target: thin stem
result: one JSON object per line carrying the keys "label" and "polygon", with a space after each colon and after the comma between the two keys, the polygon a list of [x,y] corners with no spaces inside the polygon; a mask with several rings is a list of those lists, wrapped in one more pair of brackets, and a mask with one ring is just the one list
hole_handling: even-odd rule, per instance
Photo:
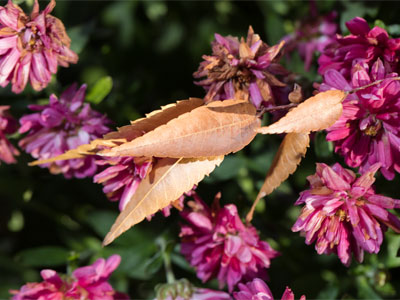
{"label": "thin stem", "polygon": [[167,283],[173,283],[175,282],[175,278],[172,267],[171,261],[171,257],[170,257],[169,253],[165,252],[163,254],[163,258],[164,266],[166,274]]}
{"label": "thin stem", "polygon": [[387,79],[394,80],[400,80],[400,77],[395,77],[391,78],[386,78],[379,80],[373,82],[369,84],[356,88],[349,91],[349,93],[353,93],[364,89],[381,83],[385,80]]}
{"label": "thin stem", "polygon": [[278,106],[268,107],[270,108],[263,107],[261,111],[258,114],[258,116],[262,116],[265,112],[269,112],[279,110],[289,109],[297,106],[299,104],[295,103],[290,103],[290,104]]}

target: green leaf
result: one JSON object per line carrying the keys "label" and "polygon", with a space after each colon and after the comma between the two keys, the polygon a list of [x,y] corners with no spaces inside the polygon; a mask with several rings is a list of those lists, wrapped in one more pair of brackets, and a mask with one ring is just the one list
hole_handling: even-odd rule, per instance
{"label": "green leaf", "polygon": [[90,23],[77,26],[71,28],[67,30],[67,33],[71,40],[71,50],[77,53],[78,54],[80,54],[85,47],[88,41],[90,35],[94,28],[94,24],[95,23],[91,22]]}
{"label": "green leaf", "polygon": [[101,78],[100,78],[90,90],[86,98],[87,100],[88,101],[95,104],[99,104],[110,92],[112,90],[113,84],[112,78],[110,76],[106,76]]}
{"label": "green leaf", "polygon": [[388,251],[386,265],[389,268],[396,268],[400,266],[400,258],[398,252],[399,254],[400,248],[400,236],[388,232],[386,236],[387,238],[388,248],[387,246]]}
{"label": "green leaf", "polygon": [[325,134],[321,132],[317,132],[315,136],[314,145],[314,150],[317,157],[318,158],[328,158],[332,156],[333,150],[333,143],[331,142],[326,140],[326,136]]}
{"label": "green leaf", "polygon": [[69,254],[68,250],[64,248],[56,246],[47,246],[41,247],[28,249],[18,253],[16,257],[18,261],[22,264],[26,266],[35,267],[50,267],[62,265],[66,264]]}
{"label": "green leaf", "polygon": [[358,288],[358,296],[363,299],[374,299],[378,300],[382,299],[374,290],[369,284],[366,277],[362,276],[358,276],[356,279],[356,283]]}

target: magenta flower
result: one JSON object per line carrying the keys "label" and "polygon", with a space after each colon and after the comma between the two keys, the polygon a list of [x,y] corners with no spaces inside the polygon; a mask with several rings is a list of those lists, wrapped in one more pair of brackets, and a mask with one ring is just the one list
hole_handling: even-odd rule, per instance
{"label": "magenta flower", "polygon": [[190,264],[196,268],[197,276],[204,282],[214,277],[218,278],[221,288],[227,283],[230,292],[234,286],[242,280],[249,279],[256,277],[265,276],[266,270],[270,265],[270,260],[278,255],[278,252],[272,249],[268,243],[260,240],[256,230],[253,226],[245,226],[240,219],[235,205],[231,204],[221,208],[218,206],[218,196],[211,209],[196,195],[193,195],[194,201],[187,203],[191,209],[186,209],[180,214],[188,223],[182,226],[180,235],[182,239],[181,248],[182,253],[190,263]]}
{"label": "magenta flower", "polygon": [[309,70],[314,56],[316,52],[322,53],[326,46],[334,42],[338,31],[338,27],[334,20],[337,14],[333,12],[325,16],[318,16],[316,12],[308,18],[296,24],[295,32],[283,38],[286,43],[286,53],[298,50],[299,53],[305,64],[304,66],[305,70]]}
{"label": "magenta flower", "polygon": [[276,75],[286,75],[287,71],[283,67],[276,63],[284,43],[270,47],[260,39],[259,35],[254,33],[251,26],[248,32],[246,43],[242,37],[241,41],[236,37],[228,36],[223,38],[220,34],[215,34],[215,41],[212,42],[212,56],[203,55],[204,61],[200,63],[198,70],[193,74],[195,78],[207,78],[194,83],[203,87],[208,92],[204,98],[206,103],[215,100],[222,100],[234,98],[248,100],[258,108],[264,101],[266,105],[275,103],[275,98],[273,93],[273,89],[286,86],[274,76]]}
{"label": "magenta flower", "polygon": [[15,156],[19,155],[19,151],[13,146],[7,138],[5,134],[11,134],[17,132],[17,122],[7,111],[11,106],[0,106],[0,160],[8,164],[15,163],[16,161],[14,157]]}
{"label": "magenta flower", "polygon": [[385,79],[381,83],[349,95],[343,102],[343,112],[340,118],[332,127],[328,128],[327,140],[335,142],[335,151],[344,156],[346,164],[352,167],[360,167],[361,174],[372,165],[379,162],[381,166],[380,170],[387,179],[393,180],[395,172],[400,172],[400,82],[391,79],[397,73],[388,73],[379,58],[371,67],[364,61],[355,64],[352,70],[352,78],[349,82],[336,70],[329,70],[325,73],[324,82],[320,87],[321,92],[329,89],[350,90],[378,80]]}
{"label": "magenta flower", "polygon": [[398,72],[398,58],[400,47],[400,38],[393,39],[389,37],[388,33],[383,29],[377,26],[371,29],[366,21],[359,16],[345,23],[351,34],[347,36],[338,36],[336,42],[325,48],[324,52],[319,59],[319,73],[323,75],[330,69],[339,71],[346,79],[350,79],[350,73],[354,59],[363,59],[370,66],[379,58],[383,61],[386,69],[390,72]]}
{"label": "magenta flower", "polygon": [[92,265],[76,269],[69,278],[65,276],[61,277],[53,270],[42,270],[41,275],[44,281],[39,283],[28,283],[23,286],[17,291],[9,291],[14,295],[12,300],[53,300],[74,299],[79,300],[83,299],[92,300],[129,300],[128,295],[114,291],[111,285],[107,282],[111,274],[118,266],[121,258],[117,255],[112,255],[107,260],[99,259]]}
{"label": "magenta flower", "polygon": [[67,282],[62,279],[55,271],[46,269],[48,270],[42,270],[40,274],[44,281],[39,283],[28,283],[22,286],[20,290],[11,290],[10,293],[13,294],[12,300],[30,300],[34,299],[47,300],[63,300],[65,292],[70,288]]}
{"label": "magenta flower", "polygon": [[[38,112],[23,116],[20,120],[21,127],[18,132],[23,133],[29,132],[27,136],[20,140],[19,145],[23,149],[37,159],[47,159],[61,154],[82,144],[86,144],[108,132],[109,128],[106,125],[110,123],[106,116],[92,109],[88,103],[84,103],[86,85],[82,85],[77,91],[77,85],[75,84],[63,92],[59,100],[54,94],[50,96],[50,102],[46,105],[29,105],[30,109]],[[51,173],[56,174],[63,173],[66,178],[76,177],[81,178],[94,175],[97,170],[97,166],[95,162],[95,157],[90,156],[83,158],[61,161],[42,165],[42,167],[48,167]]]}
{"label": "magenta flower", "polygon": [[32,86],[36,91],[40,91],[47,86],[51,79],[51,74],[56,74],[58,65],[68,67],[70,63],[76,63],[78,59],[77,54],[70,50],[70,40],[61,21],[49,14],[55,6],[55,1],[51,0],[47,7],[40,13],[38,0],[35,0],[33,9],[31,15],[27,16],[18,5],[9,0],[5,7],[0,7],[0,84],[3,88],[11,81],[13,92],[18,93],[23,91],[29,79]]}
{"label": "magenta flower", "polygon": [[107,282],[112,272],[117,268],[120,263],[121,259],[119,255],[112,255],[106,260],[102,258],[98,259],[91,265],[76,269],[72,274],[74,280],[71,293],[73,295],[73,299],[96,299],[109,300],[130,299],[127,295],[120,293],[114,291],[111,285]]}
{"label": "magenta flower", "polygon": [[306,237],[306,245],[316,242],[315,247],[319,254],[337,254],[342,263],[349,267],[351,260],[352,251],[357,261],[362,263],[364,251],[378,254],[387,226],[400,233],[400,220],[387,209],[400,208],[400,200],[396,200],[375,193],[372,185],[375,180],[374,175],[379,168],[379,164],[374,165],[358,178],[351,170],[342,168],[337,162],[332,168],[322,163],[317,163],[316,174],[307,177],[310,184],[310,189],[302,192],[295,205],[305,203],[300,216],[292,228],[295,232],[299,231]]}
{"label": "magenta flower", "polygon": [[[239,286],[239,291],[233,293],[234,299],[237,300],[273,300],[275,299],[272,294],[269,288],[264,281],[256,277],[254,280],[245,284],[239,283],[238,288]],[[290,288],[287,286],[280,300],[294,300],[294,295]],[[307,298],[303,295],[299,300],[304,300]]]}
{"label": "magenta flower", "polygon": [[105,170],[94,176],[94,182],[104,184],[103,191],[111,201],[119,201],[119,209],[122,211],[132,197],[141,181],[151,169],[152,165],[152,161],[136,163],[134,157],[117,157],[115,158],[106,158],[97,161],[97,164],[109,166]]}

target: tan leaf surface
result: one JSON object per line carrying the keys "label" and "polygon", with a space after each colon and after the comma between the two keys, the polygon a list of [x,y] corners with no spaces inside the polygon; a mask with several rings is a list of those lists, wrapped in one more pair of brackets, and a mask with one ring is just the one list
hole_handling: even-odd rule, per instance
{"label": "tan leaf surface", "polygon": [[310,141],[308,133],[288,133],[283,140],[275,156],[264,183],[246,218],[247,222],[251,222],[255,207],[260,199],[269,194],[288,178],[296,169],[302,158],[306,152]]}
{"label": "tan leaf surface", "polygon": [[249,143],[254,137],[256,133],[256,129],[260,127],[260,121],[256,114],[256,108],[247,101],[239,100],[213,101],[206,106],[202,106],[195,109],[188,113],[183,114],[178,117],[148,133],[129,142],[111,149],[104,150],[102,154],[108,156],[141,156],[170,157],[174,158],[185,157],[189,158],[196,157],[203,157],[224,155],[233,152],[239,151]]}
{"label": "tan leaf surface", "polygon": [[49,163],[62,160],[81,158],[85,157],[87,155],[94,155],[104,147],[113,147],[127,141],[124,139],[112,139],[106,140],[100,139],[96,139],[89,144],[85,144],[81,145],[74,149],[68,151],[62,154],[48,159],[38,160],[29,163],[29,166],[33,166],[43,164]]}
{"label": "tan leaf surface", "polygon": [[184,193],[189,191],[196,184],[213,171],[215,167],[221,163],[224,157],[220,156],[217,157],[209,157],[200,159],[186,158],[181,158],[177,159],[171,158],[167,158],[159,159],[149,174],[139,185],[134,195],[125,208],[120,214],[113,225],[110,231],[106,236],[103,242],[103,246],[109,244],[116,238],[131,227],[140,222],[147,216],[150,215],[167,206],[177,199]]}
{"label": "tan leaf surface", "polygon": [[75,149],[70,150],[58,156],[44,160],[40,160],[29,163],[30,166],[33,166],[48,163],[61,160],[65,160],[85,157],[87,155],[94,155],[99,151],[104,149],[104,147],[111,148],[131,140],[148,132],[180,115],[188,112],[204,104],[203,100],[198,98],[189,98],[191,99],[178,101],[175,103],[164,106],[159,110],[154,111],[146,115],[146,117],[131,122],[131,125],[127,125],[120,128],[116,131],[104,135],[103,139],[97,139],[88,144],[82,145]]}
{"label": "tan leaf surface", "polygon": [[344,99],[347,93],[337,90],[330,91],[322,92],[306,100],[290,111],[282,118],[278,121],[269,126],[260,128],[259,127],[258,132],[264,134],[273,134],[294,132],[301,133],[308,133],[312,131],[317,131],[325,129],[333,125],[340,116],[342,112],[342,105],[341,103]]}
{"label": "tan leaf surface", "polygon": [[204,105],[203,99],[197,98],[190,98],[187,100],[183,100],[164,106],[162,106],[160,110],[156,110],[148,114],[147,113],[145,118],[141,118],[131,122],[131,124],[118,128],[118,131],[111,132],[105,135],[103,139],[119,139],[123,138],[129,141],[133,140],[137,137],[141,136],[145,133],[149,132],[160,126],[165,124],[171,120],[178,117],[182,114],[189,112],[198,107]]}

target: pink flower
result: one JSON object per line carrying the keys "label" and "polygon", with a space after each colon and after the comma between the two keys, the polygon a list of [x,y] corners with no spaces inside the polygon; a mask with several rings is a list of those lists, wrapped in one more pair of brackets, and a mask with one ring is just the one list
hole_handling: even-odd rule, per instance
{"label": "pink flower", "polygon": [[[275,300],[269,288],[264,281],[256,277],[254,280],[245,284],[239,283],[238,288],[239,286],[239,291],[233,293],[234,299],[237,300]],[[294,295],[290,288],[287,286],[282,296],[281,300],[294,300]],[[307,298],[303,295],[299,300],[304,300]]]}
{"label": "pink flower", "polygon": [[400,47],[400,38],[393,39],[389,37],[388,33],[383,29],[377,26],[371,29],[366,21],[359,16],[345,23],[351,34],[347,36],[338,36],[336,42],[325,48],[324,52],[319,59],[319,73],[323,75],[330,69],[339,71],[346,79],[350,79],[350,73],[354,59],[364,59],[370,67],[379,57],[383,61],[386,69],[390,72],[398,72],[398,58]]}
{"label": "pink flower", "polygon": [[39,283],[28,283],[22,286],[20,290],[13,291],[15,290],[10,291],[11,294],[15,294],[14,295],[11,300],[30,300],[34,299],[47,300],[64,300],[64,293],[69,290],[69,286],[67,282],[61,279],[61,278],[55,271],[46,269],[48,270],[42,270],[40,274],[44,281]]}
{"label": "pink flower", "polygon": [[255,33],[250,26],[246,41],[231,36],[223,37],[219,34],[215,34],[215,41],[212,42],[212,56],[203,55],[204,61],[200,63],[198,70],[193,74],[195,78],[207,77],[200,81],[196,82],[197,85],[203,86],[207,93],[204,99],[206,103],[215,100],[222,100],[235,98],[249,100],[258,108],[264,102],[265,105],[275,103],[274,89],[286,86],[274,76],[276,75],[287,75],[287,71],[283,67],[276,63],[279,57],[280,52],[283,46],[283,42],[279,44],[270,47],[260,39],[259,35]]}
{"label": "pink flower", "polygon": [[307,177],[311,188],[301,193],[296,205],[305,203],[300,216],[292,228],[295,232],[299,231],[306,237],[306,244],[316,243],[315,248],[319,254],[336,253],[344,265],[349,266],[351,262],[351,253],[353,252],[357,261],[362,263],[364,251],[371,253],[378,253],[382,242],[384,232],[388,226],[400,233],[400,220],[387,209],[400,208],[400,200],[396,200],[375,193],[372,187],[375,173],[379,167],[379,163],[374,165],[358,178],[351,170],[343,168],[337,163],[331,167],[319,162],[315,175]]}
{"label": "pink flower", "polygon": [[109,165],[106,169],[94,176],[94,182],[104,184],[103,191],[111,201],[119,201],[119,209],[122,211],[132,197],[141,181],[151,169],[152,165],[152,161],[136,162],[134,157],[117,157],[115,158],[105,158],[102,160],[98,160],[96,163],[100,165]]}
{"label": "pink flower", "polygon": [[119,255],[112,255],[107,260],[99,259],[92,265],[76,269],[72,274],[72,277],[60,277],[54,270],[42,270],[41,275],[44,281],[39,283],[28,283],[21,287],[20,291],[9,291],[14,295],[12,300],[52,300],[75,299],[79,300],[83,299],[92,300],[129,300],[128,295],[114,291],[111,285],[107,282],[111,274],[118,266],[121,260]]}
{"label": "pink flower", "polygon": [[318,16],[317,11],[308,18],[301,21],[296,24],[296,28],[294,33],[283,38],[286,43],[286,52],[298,51],[305,64],[304,66],[305,70],[309,70],[315,53],[317,52],[322,53],[326,46],[334,42],[338,31],[338,27],[334,20],[337,14],[333,12],[325,16]]}
{"label": "pink flower", "polygon": [[14,157],[15,156],[19,155],[19,151],[14,147],[6,137],[6,134],[11,134],[17,132],[17,122],[7,111],[11,106],[0,106],[0,160],[1,160],[8,164],[15,163],[16,161]]}
{"label": "pink flower", "polygon": [[70,40],[66,33],[63,23],[58,19],[49,14],[53,9],[55,5],[55,1],[51,0],[47,7],[40,13],[38,0],[35,0],[33,9],[31,15],[27,16],[18,5],[9,0],[5,7],[0,7],[0,85],[4,87],[11,81],[13,92],[18,93],[23,91],[29,79],[33,89],[39,91],[46,87],[51,79],[51,74],[56,74],[58,65],[68,67],[70,63],[76,63],[78,59],[77,54],[70,50]]}
{"label": "pink flower", "polygon": [[129,299],[128,295],[118,293],[118,298],[116,298],[116,294],[111,285],[107,282],[112,272],[117,268],[120,263],[121,259],[119,255],[112,255],[106,260],[102,258],[98,259],[91,265],[79,268],[72,273],[72,277],[74,278],[72,296],[73,294],[74,299],[94,299],[108,300]]}
{"label": "pink flower", "polygon": [[335,151],[344,156],[346,164],[352,167],[360,167],[361,174],[372,165],[379,162],[381,166],[380,170],[387,179],[392,180],[396,171],[400,173],[400,82],[391,79],[397,73],[388,73],[381,60],[379,58],[371,67],[364,61],[355,64],[352,70],[351,81],[347,81],[338,71],[332,69],[325,72],[324,82],[320,87],[321,92],[329,89],[350,90],[378,80],[385,79],[381,83],[349,95],[343,102],[343,112],[340,118],[332,127],[328,128],[327,140],[335,142]]}
{"label": "pink flower", "polygon": [[278,255],[278,252],[272,249],[268,243],[260,240],[256,230],[253,226],[245,226],[240,219],[235,205],[231,204],[220,209],[218,202],[219,198],[217,196],[211,209],[196,195],[192,195],[195,201],[188,202],[188,206],[192,209],[186,209],[180,214],[188,223],[182,226],[180,235],[182,239],[181,248],[182,253],[190,263],[190,264],[196,268],[197,276],[204,282],[214,277],[218,278],[221,288],[227,283],[230,292],[236,284],[242,280],[252,278],[256,276],[265,276],[266,270],[270,265],[270,260]]}
{"label": "pink flower", "polygon": [[[21,127],[18,132],[22,133],[28,132],[27,136],[20,140],[19,145],[23,149],[37,159],[47,159],[61,154],[82,144],[86,144],[108,132],[109,128],[106,125],[111,122],[102,114],[92,109],[88,103],[84,103],[86,85],[82,85],[77,91],[76,83],[63,92],[59,100],[54,94],[50,96],[50,102],[46,105],[30,105],[29,108],[37,112],[25,116],[20,119]],[[84,158],[61,161],[42,165],[42,167],[48,167],[51,173],[56,174],[63,173],[66,178],[76,177],[81,178],[94,175],[98,169],[95,163],[95,157],[89,156]]]}

